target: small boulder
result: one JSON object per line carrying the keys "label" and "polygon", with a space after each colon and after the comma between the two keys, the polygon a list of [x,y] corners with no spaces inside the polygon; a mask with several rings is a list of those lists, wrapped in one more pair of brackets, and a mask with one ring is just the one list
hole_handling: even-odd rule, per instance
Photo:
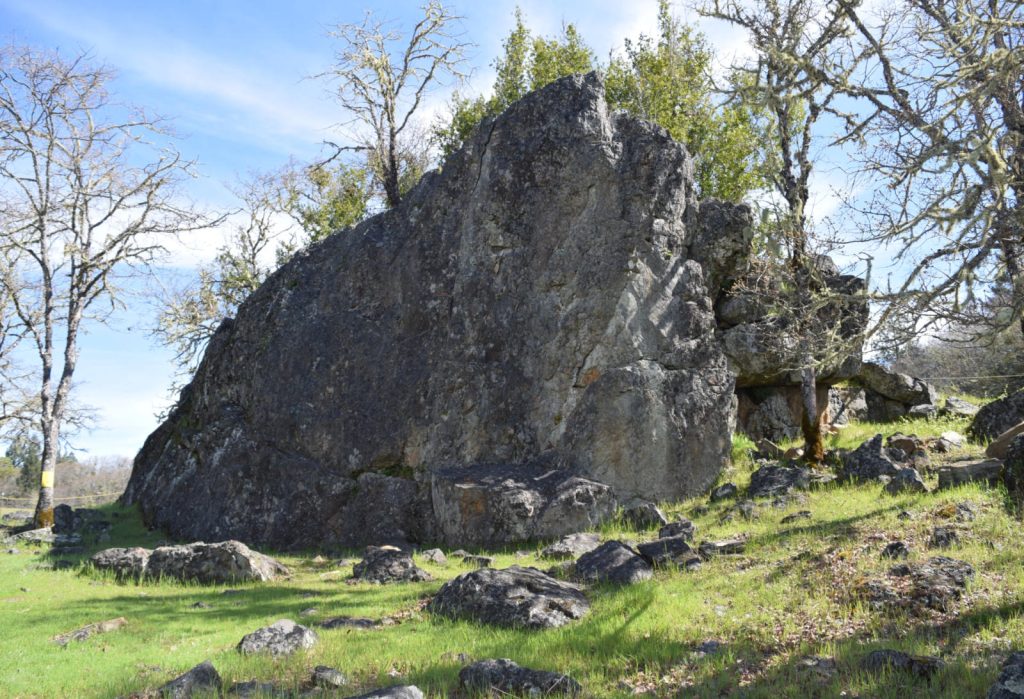
{"label": "small boulder", "polygon": [[808,510],[802,510],[786,516],[781,519],[780,524],[790,524],[802,520],[812,519],[812,512]]}
{"label": "small boulder", "polygon": [[1003,479],[1008,491],[1018,497],[1024,496],[1024,435],[1018,435],[1009,443],[1004,459]]}
{"label": "small boulder", "polygon": [[327,619],[319,623],[319,628],[330,629],[344,628],[365,630],[376,628],[381,625],[379,621],[367,618],[344,616],[339,616]]}
{"label": "small boulder", "polygon": [[831,482],[835,478],[830,474],[819,473],[808,468],[798,467],[789,467],[774,465],[766,465],[756,470],[751,476],[751,482],[747,492],[747,497],[751,498],[772,497],[784,495],[797,490],[805,490]]}
{"label": "small boulder", "polygon": [[892,371],[882,365],[871,362],[864,362],[861,367],[858,379],[867,388],[890,400],[912,406],[929,405],[934,406],[938,399],[938,395],[935,389],[923,380],[904,374]]}
{"label": "small boulder", "polygon": [[579,558],[575,565],[575,578],[588,582],[604,582],[618,584],[631,584],[653,578],[653,570],[648,562],[630,547],[620,541],[609,541]]}
{"label": "small boulder", "polygon": [[996,439],[1015,426],[1024,425],[1024,388],[1003,398],[991,402],[981,407],[974,417],[967,431],[967,435],[973,442],[986,443]]}
{"label": "small boulder", "polygon": [[688,540],[692,540],[696,531],[696,525],[691,521],[683,517],[660,528],[658,534],[658,538],[682,537]]}
{"label": "small boulder", "polygon": [[891,495],[897,495],[905,493],[923,493],[927,492],[927,487],[916,469],[912,468],[900,468],[891,478],[891,479],[884,487],[885,492]]}
{"label": "small boulder", "polygon": [[883,558],[898,559],[904,559],[908,557],[910,552],[906,543],[902,541],[896,541],[890,543],[883,548],[881,555]]}
{"label": "small boulder", "polygon": [[600,544],[600,536],[595,533],[573,533],[565,536],[544,548],[540,555],[545,558],[560,559],[574,559],[597,548]]}
{"label": "small boulder", "polygon": [[938,469],[938,489],[942,490],[974,482],[986,483],[990,485],[997,485],[1002,478],[1004,470],[1003,462],[996,459],[985,459],[987,460],[954,463],[943,466]]}
{"label": "small boulder", "polygon": [[424,694],[419,688],[413,685],[397,685],[390,687],[377,689],[367,693],[351,697],[348,699],[424,699]]}
{"label": "small boulder", "polygon": [[641,502],[628,507],[622,513],[623,521],[633,528],[641,531],[663,526],[669,522],[661,510],[654,503],[648,502]]}
{"label": "small boulder", "polygon": [[987,694],[987,699],[1024,699],[1024,652],[1012,652],[1004,662],[999,676]]}
{"label": "small boulder", "polygon": [[735,484],[728,482],[713,489],[710,495],[710,500],[712,503],[717,502],[734,497],[738,494],[738,488]]}
{"label": "small boulder", "polygon": [[875,650],[868,654],[862,662],[862,667],[866,670],[873,672],[899,671],[908,673],[916,677],[927,680],[946,665],[941,659],[929,656],[913,656],[901,651],[891,649]]}
{"label": "small boulder", "polygon": [[191,697],[201,695],[218,694],[222,686],[222,679],[210,661],[205,661],[160,687],[155,694],[161,698],[176,699],[187,699]]}
{"label": "small boulder", "polygon": [[427,607],[430,611],[441,616],[471,620],[504,627],[538,629],[559,627],[588,613],[591,605],[578,586],[560,581],[536,569],[513,566],[505,569],[484,568],[461,575],[445,583]]}
{"label": "small boulder", "polygon": [[929,548],[949,548],[959,543],[959,537],[955,529],[947,527],[936,527],[933,532],[929,540]]}
{"label": "small boulder", "polygon": [[113,548],[100,551],[90,559],[93,566],[98,570],[112,572],[120,579],[135,578],[141,578],[144,574],[152,551],[139,547],[133,548]]}
{"label": "small boulder", "polygon": [[464,564],[482,568],[490,567],[494,561],[493,557],[481,555],[467,555],[462,558]]}
{"label": "small boulder", "polygon": [[486,693],[501,696],[525,696],[578,695],[582,691],[579,683],[567,676],[556,672],[537,670],[525,668],[508,659],[494,659],[479,661],[465,667],[459,673],[460,687],[468,693]]}
{"label": "small boulder", "polygon": [[311,648],[317,643],[318,639],[315,632],[288,619],[282,619],[271,625],[257,630],[243,637],[236,648],[243,654],[261,653],[266,652],[275,657],[289,655],[297,651]]}
{"label": "small boulder", "polygon": [[309,682],[315,687],[326,689],[336,689],[344,686],[349,682],[344,674],[338,670],[328,666],[318,665],[313,670]]}
{"label": "small boulder", "polygon": [[699,553],[702,558],[707,559],[720,555],[739,554],[745,552],[745,539],[739,538],[717,541],[705,541],[701,543],[698,549]]}
{"label": "small boulder", "polygon": [[419,555],[426,561],[439,565],[443,565],[447,564],[447,557],[440,548],[433,548],[422,551]]}
{"label": "small boulder", "polygon": [[239,541],[231,540],[217,543],[198,542],[184,545],[158,547],[152,552],[146,565],[145,574],[147,578],[168,578],[181,581],[193,581],[201,583],[222,583],[255,581],[266,582],[290,575],[289,569],[275,559],[255,551]]}
{"label": "small boulder", "polygon": [[882,434],[878,434],[863,443],[855,450],[846,454],[843,458],[842,468],[844,477],[859,482],[877,481],[881,476],[893,477],[898,473],[898,467],[884,451]]}
{"label": "small boulder", "polygon": [[410,554],[397,548],[388,546],[382,547],[369,546],[365,551],[363,560],[354,565],[352,579],[361,581],[382,584],[386,584],[400,582],[418,582],[431,580],[432,576],[415,565]]}
{"label": "small boulder", "polygon": [[657,567],[671,565],[683,566],[694,557],[694,551],[684,536],[671,536],[640,544],[637,548],[640,555],[652,565]]}
{"label": "small boulder", "polygon": [[939,412],[941,416],[947,416],[955,418],[966,418],[973,417],[979,412],[980,407],[960,398],[949,396],[946,400]]}

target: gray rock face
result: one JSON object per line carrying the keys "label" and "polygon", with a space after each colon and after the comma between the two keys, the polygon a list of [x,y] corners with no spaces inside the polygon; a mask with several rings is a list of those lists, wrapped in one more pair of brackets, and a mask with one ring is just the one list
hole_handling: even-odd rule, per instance
{"label": "gray rock face", "polygon": [[145,567],[145,575],[149,578],[166,578],[204,583],[218,583],[248,581],[268,581],[291,574],[289,569],[274,559],[251,549],[237,540],[209,544],[201,542],[184,545],[159,547],[151,553]]}
{"label": "gray rock face", "polygon": [[525,668],[508,659],[492,659],[475,662],[463,668],[459,673],[459,680],[461,688],[468,692],[484,693],[505,696],[509,695],[524,696],[577,695],[582,691],[579,683],[567,676],[559,673]]}
{"label": "gray rock face", "polygon": [[136,547],[134,548],[114,548],[103,550],[92,556],[91,561],[95,569],[113,572],[118,578],[141,578],[144,574],[152,551],[142,548]]}
{"label": "gray rock face", "polygon": [[595,533],[577,533],[568,535],[541,550],[541,557],[559,559],[574,559],[597,548],[600,544],[600,536]]}
{"label": "gray rock face", "polygon": [[884,451],[882,435],[879,434],[863,443],[856,449],[843,457],[843,477],[862,482],[875,480],[882,476],[893,477],[898,474],[899,468]]}
{"label": "gray rock face", "polygon": [[830,388],[828,395],[829,422],[834,425],[847,425],[852,420],[861,420],[867,418],[868,406],[864,389],[859,387],[841,387],[835,386]]}
{"label": "gray rock face", "polygon": [[934,388],[922,380],[907,375],[892,371],[878,364],[870,362],[864,362],[861,367],[858,379],[864,386],[887,399],[899,402],[907,406],[934,405],[938,402],[938,394]]}
{"label": "gray rock face", "polygon": [[[430,470],[486,464],[551,465],[611,486],[619,498],[676,498],[704,491],[729,459],[734,379],[715,335],[712,285],[746,245],[728,238],[739,230],[749,239],[750,209],[717,204],[715,216],[732,222],[725,232],[702,227],[689,156],[662,128],[608,110],[599,76],[566,77],[526,97],[480,127],[463,148],[409,192],[401,205],[302,251],[268,279],[216,333],[192,382],[172,413],[140,450],[123,502],[140,505],[146,521],[183,538],[235,538],[280,548],[382,542],[365,534],[386,521],[412,541],[430,539],[434,522]],[[367,508],[368,472],[386,479],[387,498]]]}
{"label": "gray rock face", "polygon": [[652,578],[653,570],[648,562],[633,549],[619,541],[609,541],[578,559],[575,566],[575,578],[587,582],[597,582],[619,584],[631,584]]}
{"label": "gray rock face", "polygon": [[1012,652],[1004,663],[1000,674],[996,681],[987,694],[987,699],[1019,699],[1024,697],[1024,652]]}
{"label": "gray rock face", "polygon": [[1003,398],[984,405],[976,414],[970,426],[967,431],[968,437],[977,442],[987,442],[994,440],[1007,430],[1024,421],[1024,390],[1020,390]]}
{"label": "gray rock face", "polygon": [[945,663],[940,659],[930,656],[913,656],[901,651],[890,649],[883,649],[870,652],[862,661],[862,665],[865,670],[876,672],[893,671],[893,670],[905,672],[923,679],[927,679],[945,667]]}
{"label": "gray rock face", "polygon": [[901,468],[896,473],[884,487],[885,492],[894,495],[909,492],[920,493],[927,492],[927,488],[916,469],[912,468]]}
{"label": "gray rock face", "polygon": [[623,519],[628,525],[637,530],[645,530],[660,527],[668,523],[668,521],[663,512],[653,502],[643,502],[632,505],[623,511]]}
{"label": "gray rock face", "polygon": [[187,699],[194,696],[219,693],[222,685],[222,680],[215,668],[210,661],[206,661],[157,689],[156,695],[163,698],[174,699]]}
{"label": "gray rock face", "polygon": [[1004,462],[1003,479],[1009,492],[1019,496],[1024,493],[1024,434],[1015,437],[1009,444],[1006,451]]}
{"label": "gray rock face", "polygon": [[244,636],[238,645],[238,649],[242,654],[260,653],[265,652],[275,656],[289,655],[297,651],[311,648],[317,643],[318,638],[315,632],[288,619],[282,619],[267,627],[262,628]]}
{"label": "gray rock face", "polygon": [[939,412],[942,415],[960,418],[973,417],[980,411],[979,407],[965,400],[950,395],[946,400]]}
{"label": "gray rock face", "polygon": [[556,469],[531,466],[489,466],[440,470],[432,475],[432,500],[437,536],[449,545],[472,546],[493,546],[508,542],[517,542],[556,537],[596,527],[613,516],[617,502],[609,486]]}
{"label": "gray rock face", "polygon": [[363,559],[353,567],[353,578],[360,581],[381,584],[401,582],[418,582],[431,580],[432,576],[415,565],[411,555],[407,552],[391,547],[374,547],[370,546],[365,552]]}
{"label": "gray rock face", "polygon": [[660,528],[658,534],[659,538],[682,537],[687,540],[692,540],[696,531],[696,525],[691,521],[683,517]]}
{"label": "gray rock face", "polygon": [[981,482],[996,485],[1003,478],[1004,470],[1004,463],[996,459],[987,459],[979,461],[968,461],[948,464],[938,469],[938,489],[942,490],[973,482]]}
{"label": "gray rock face", "polygon": [[557,580],[535,569],[514,566],[500,570],[485,568],[462,575],[444,584],[429,605],[429,611],[442,616],[466,619],[504,627],[537,629],[558,627],[580,618],[589,612],[590,604],[580,589],[575,585]]}
{"label": "gray rock face", "polygon": [[816,485],[820,486],[835,479],[831,475],[817,473],[808,468],[767,465],[761,467],[751,475],[751,481],[747,493],[747,498],[772,497],[787,494],[795,490],[807,490]]}
{"label": "gray rock face", "polygon": [[684,536],[671,536],[640,544],[637,549],[641,556],[653,566],[664,566],[672,564],[682,566],[697,555]]}

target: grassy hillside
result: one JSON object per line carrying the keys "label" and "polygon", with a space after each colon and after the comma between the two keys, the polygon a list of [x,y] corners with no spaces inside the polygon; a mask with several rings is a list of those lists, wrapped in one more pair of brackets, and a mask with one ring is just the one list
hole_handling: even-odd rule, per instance
{"label": "grassy hillside", "polygon": [[[722,519],[732,500],[707,506],[706,497],[663,507],[669,516],[684,515],[698,524],[697,541],[743,534],[749,538],[745,554],[710,560],[698,572],[660,571],[652,581],[625,588],[593,588],[591,615],[562,629],[540,632],[503,630],[437,619],[422,611],[423,602],[445,581],[471,568],[453,559],[444,567],[416,561],[436,577],[434,582],[385,586],[345,584],[356,552],[346,562],[305,556],[281,556],[296,574],[290,581],[232,588],[161,583],[122,584],[79,565],[59,571],[41,548],[0,555],[0,690],[3,696],[115,696],[158,685],[210,658],[227,683],[257,678],[297,688],[316,664],[335,666],[350,677],[352,690],[409,682],[438,697],[452,693],[464,660],[507,656],[525,666],[567,672],[582,683],[588,696],[607,697],[647,692],[659,696],[832,697],[983,697],[1008,649],[1024,648],[1024,553],[1019,520],[1008,511],[1002,491],[975,486],[925,495],[886,496],[879,485],[829,487],[792,498],[783,508],[762,501],[758,520]],[[970,562],[977,573],[963,600],[945,613],[873,611],[855,593],[867,578],[884,574],[892,563],[878,555],[885,544],[898,538],[910,544],[912,562],[940,554]],[[337,614],[390,619],[390,624],[375,630],[319,630],[320,642],[313,650],[284,660],[240,656],[234,648],[244,634],[286,616],[306,625]],[[858,668],[864,654],[881,646],[941,657],[948,665],[928,682],[899,674],[873,675]],[[162,535],[144,530],[133,512],[107,508],[115,524],[112,541],[100,546],[155,545]],[[978,517],[959,525],[961,545],[941,552],[929,550],[926,543],[934,526],[948,524],[957,502],[969,502]],[[85,624],[125,616],[127,627],[61,648],[50,639]],[[496,568],[514,564],[548,567],[534,549],[496,552]],[[735,466],[724,477],[744,486],[752,467],[741,440],[737,442]],[[848,447],[889,426],[862,425],[845,430],[833,440]],[[901,431],[929,435],[964,424],[931,422],[900,424]],[[655,532],[629,532],[613,524],[603,530],[604,538],[653,539]],[[835,671],[808,669],[806,656],[835,658]],[[798,510],[810,510],[812,518],[785,525],[780,520]],[[710,640],[723,644],[718,652],[702,653],[697,647]]]}

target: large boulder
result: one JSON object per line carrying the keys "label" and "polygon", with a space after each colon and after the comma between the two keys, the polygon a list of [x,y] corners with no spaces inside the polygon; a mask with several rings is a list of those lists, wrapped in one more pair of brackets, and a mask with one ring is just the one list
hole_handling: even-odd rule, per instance
{"label": "large boulder", "polygon": [[588,613],[591,604],[576,585],[555,579],[536,569],[513,566],[502,570],[485,568],[464,574],[449,581],[442,586],[428,607],[431,612],[446,617],[464,619],[505,627],[537,629],[559,627]]}
{"label": "large boulder", "polygon": [[976,413],[972,422],[967,431],[968,437],[977,442],[985,443],[996,439],[1002,434],[1016,425],[1024,421],[1024,388],[1003,398],[991,402],[985,405]]}
{"label": "large boulder", "polygon": [[149,578],[165,578],[203,583],[218,583],[260,581],[269,581],[291,574],[287,567],[270,557],[255,551],[238,541],[227,541],[216,543],[200,542],[182,545],[159,547],[152,551],[145,566],[145,575]]}
{"label": "large boulder", "polygon": [[313,647],[319,641],[315,632],[288,619],[282,619],[269,626],[261,628],[244,636],[237,646],[238,651],[244,654],[261,653],[267,653],[273,656],[283,656],[290,655],[300,650],[305,650]]}
{"label": "large boulder", "polygon": [[438,470],[432,475],[431,494],[438,538],[453,546],[492,546],[504,543],[553,538],[597,527],[614,515],[617,502],[610,486],[577,476],[565,470],[527,466],[498,466]]}
{"label": "large boulder", "polygon": [[106,549],[95,554],[91,559],[91,563],[97,570],[108,571],[120,579],[133,578],[138,579],[144,575],[151,554],[150,550],[138,547],[132,548],[116,548]]}
{"label": "large boulder", "polygon": [[904,374],[892,371],[882,365],[871,362],[865,362],[861,366],[858,378],[859,382],[867,388],[885,398],[908,406],[935,405],[938,401],[938,393],[931,385],[920,379]]}
{"label": "large boulder", "polygon": [[[620,500],[679,498],[705,491],[729,459],[734,380],[716,336],[712,285],[736,267],[735,256],[748,254],[751,215],[748,207],[717,204],[713,218],[730,228],[716,231],[702,224],[690,156],[664,129],[608,108],[599,76],[566,76],[518,102],[497,118],[485,120],[462,148],[409,192],[400,205],[301,251],[267,280],[213,336],[199,369],[167,420],[149,437],[138,455],[122,502],[140,505],[145,521],[183,538],[236,538],[279,548],[383,543],[373,526],[387,520],[411,542],[434,536],[430,471],[487,464],[550,465],[611,486]],[[365,483],[369,472],[391,481]],[[390,497],[370,500],[382,485]]]}
{"label": "large boulder", "polygon": [[382,584],[401,582],[418,582],[432,580],[432,576],[416,566],[410,553],[393,547],[375,547],[371,546],[366,549],[363,560],[355,564],[353,568],[353,580]]}

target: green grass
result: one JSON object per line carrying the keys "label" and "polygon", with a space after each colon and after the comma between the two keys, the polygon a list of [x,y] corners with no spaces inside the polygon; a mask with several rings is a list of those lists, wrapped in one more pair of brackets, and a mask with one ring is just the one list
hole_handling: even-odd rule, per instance
{"label": "green grass", "polygon": [[[122,584],[82,567],[68,570],[45,569],[52,562],[40,548],[0,558],[0,695],[51,697],[115,696],[158,686],[205,659],[211,659],[227,683],[259,678],[297,689],[315,664],[340,668],[353,681],[351,695],[375,686],[411,682],[435,697],[455,692],[461,653],[473,659],[508,657],[526,666],[568,672],[583,684],[589,697],[627,696],[644,689],[657,696],[839,697],[983,697],[1008,649],[1024,647],[1024,558],[1019,521],[1007,511],[1004,492],[975,486],[927,495],[885,496],[878,485],[827,487],[779,509],[762,502],[759,520],[721,520],[731,501],[705,507],[706,497],[664,506],[669,516],[687,515],[698,524],[698,540],[747,535],[747,554],[707,562],[699,572],[659,571],[655,580],[626,588],[592,588],[593,611],[581,621],[557,630],[534,632],[498,629],[434,618],[420,609],[424,600],[446,580],[470,569],[453,560],[444,568],[418,561],[437,578],[434,582],[393,586],[349,585],[343,582],[351,567],[315,562],[313,555],[280,557],[296,572],[291,580],[262,585],[231,586],[242,593],[223,596],[224,587],[164,583]],[[956,613],[913,616],[873,611],[857,601],[851,590],[861,579],[883,574],[890,564],[877,555],[886,542],[899,538],[909,543],[914,561],[936,554],[925,547],[932,527],[945,522],[941,507],[955,501],[971,501],[978,519],[962,527],[962,545],[944,554],[971,562],[978,573]],[[372,631],[322,630],[316,648],[285,660],[240,656],[234,648],[244,634],[286,616],[303,624],[339,614],[371,617],[398,616],[400,623]],[[948,664],[930,683],[896,675],[874,676],[857,669],[865,653],[882,646],[941,656]],[[916,422],[898,426],[854,425],[832,439],[846,448],[878,431],[928,435],[948,430],[952,423]],[[155,545],[162,535],[145,531],[133,512],[107,508],[116,525],[110,545]],[[50,640],[54,635],[121,615],[128,627],[61,648]],[[833,678],[820,679],[798,668],[798,661],[807,654],[835,657],[839,670]],[[532,545],[524,558],[511,550],[495,552],[497,568],[515,564],[548,567]],[[750,478],[749,445],[739,440],[730,477],[742,486]],[[605,538],[649,539],[655,532],[636,533],[613,523],[601,530]],[[722,653],[698,658],[692,647],[712,638],[727,645]],[[782,517],[802,508],[813,512],[813,519],[782,526]],[[914,513],[911,520],[896,519],[902,509]],[[311,606],[319,612],[310,618],[298,614]],[[209,610],[191,607],[198,600],[210,605]]]}

